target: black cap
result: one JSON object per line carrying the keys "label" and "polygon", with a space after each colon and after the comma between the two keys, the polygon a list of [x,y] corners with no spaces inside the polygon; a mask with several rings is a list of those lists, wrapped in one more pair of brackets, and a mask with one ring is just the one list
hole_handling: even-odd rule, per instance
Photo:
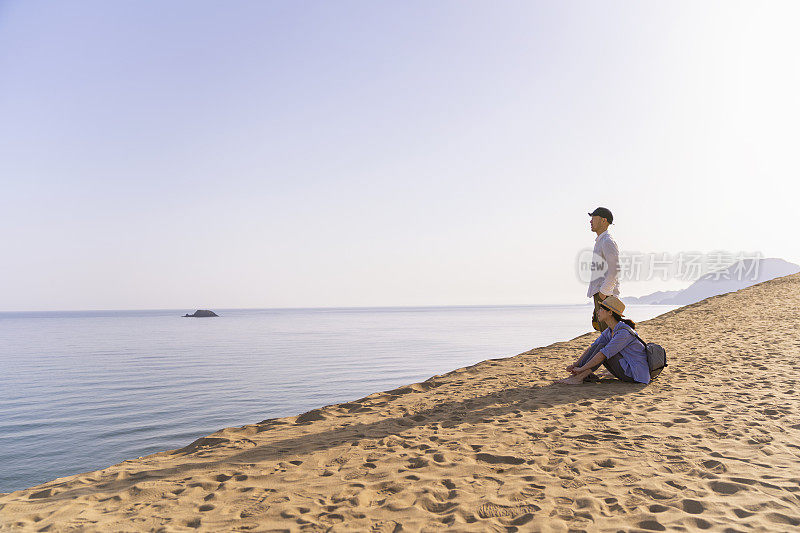
{"label": "black cap", "polygon": [[609,223],[613,223],[613,215],[610,210],[604,207],[597,207],[593,212],[587,213],[591,216],[599,216],[608,219]]}

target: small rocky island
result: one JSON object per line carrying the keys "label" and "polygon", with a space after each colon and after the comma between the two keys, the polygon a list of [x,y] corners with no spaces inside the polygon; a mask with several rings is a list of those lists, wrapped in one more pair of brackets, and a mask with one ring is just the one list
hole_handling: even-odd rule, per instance
{"label": "small rocky island", "polygon": [[218,315],[212,311],[208,310],[196,310],[195,313],[191,314],[186,314],[182,316],[184,317],[218,317]]}

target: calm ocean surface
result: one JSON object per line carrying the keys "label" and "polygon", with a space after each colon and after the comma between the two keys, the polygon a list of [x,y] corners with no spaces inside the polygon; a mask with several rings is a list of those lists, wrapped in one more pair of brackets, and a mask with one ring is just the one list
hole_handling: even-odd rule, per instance
{"label": "calm ocean surface", "polygon": [[[100,469],[123,460],[183,446],[221,428],[256,423],[264,419],[298,414],[316,407],[356,399],[378,391],[387,390],[491,358],[509,356],[589,332],[589,305],[559,306],[218,310],[221,318],[181,318],[182,311],[143,311],[0,313],[0,492],[10,492],[68,475]],[[672,306],[630,306],[628,316],[643,321],[671,310]]]}

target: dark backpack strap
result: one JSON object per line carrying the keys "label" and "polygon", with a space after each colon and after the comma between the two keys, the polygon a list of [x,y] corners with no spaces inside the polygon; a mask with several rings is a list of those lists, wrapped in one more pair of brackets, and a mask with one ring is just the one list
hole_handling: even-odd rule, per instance
{"label": "dark backpack strap", "polygon": [[637,339],[642,343],[645,349],[647,349],[647,343],[642,339],[639,336],[633,328],[623,322],[621,322],[621,323],[627,331],[628,331]]}
{"label": "dark backpack strap", "polygon": [[[653,374],[654,370],[651,369],[651,379],[653,379],[661,373],[662,369],[668,366],[666,359],[666,353],[664,349],[659,345],[655,344],[654,346],[656,355],[659,351],[663,353],[663,366],[655,369],[656,374]],[[651,358],[650,348],[649,348],[647,343],[635,332],[635,330],[626,324],[623,323],[626,329],[640,341],[644,347],[647,354],[648,366],[651,364],[650,358]]]}

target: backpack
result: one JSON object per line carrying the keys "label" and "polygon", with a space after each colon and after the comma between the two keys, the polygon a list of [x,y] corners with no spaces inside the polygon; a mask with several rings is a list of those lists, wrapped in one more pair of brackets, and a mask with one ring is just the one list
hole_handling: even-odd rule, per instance
{"label": "backpack", "polygon": [[666,351],[662,346],[655,343],[647,343],[639,337],[637,333],[631,327],[625,328],[636,337],[643,345],[646,351],[651,380],[657,377],[667,365],[666,356]]}

